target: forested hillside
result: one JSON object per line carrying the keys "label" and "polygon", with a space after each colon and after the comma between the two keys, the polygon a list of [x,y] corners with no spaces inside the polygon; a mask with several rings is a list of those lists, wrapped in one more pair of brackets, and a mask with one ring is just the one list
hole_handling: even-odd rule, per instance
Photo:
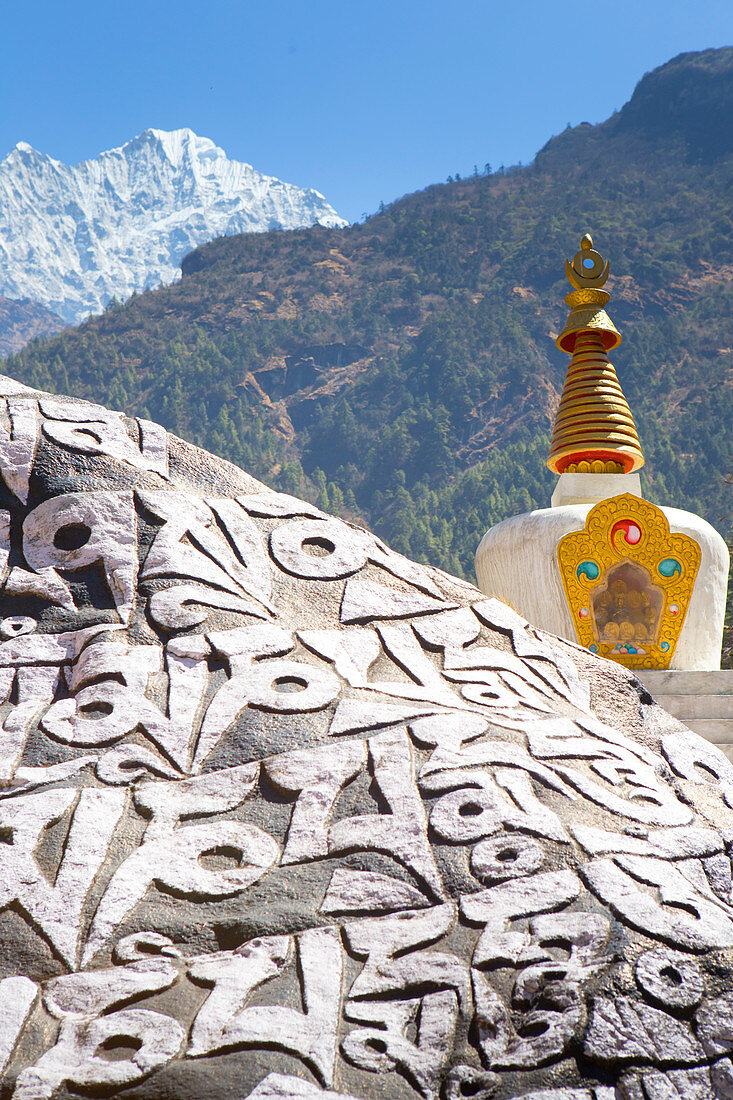
{"label": "forested hillside", "polygon": [[44,307],[28,299],[21,300],[11,299],[0,295],[0,359],[26,346],[33,337],[42,337],[57,332],[65,326],[63,320]]}
{"label": "forested hillside", "polygon": [[474,548],[486,527],[509,514],[548,504],[554,477],[544,468],[550,426],[568,359],[553,344],[566,314],[564,264],[588,229],[611,264],[609,313],[625,339],[613,358],[638,426],[647,461],[641,476],[649,499],[697,510],[726,534],[731,528],[730,469],[733,416],[733,48],[682,55],[642,79],[628,105],[600,126],[580,125],[550,140],[531,165],[507,171],[480,166],[470,179],[455,178],[399,200],[355,226],[221,238],[187,256],[178,284],[139,296],[74,330],[32,345],[6,362],[5,371],[26,383],[87,397],[160,421],[177,433],[228,458],[276,487],[312,497],[330,509],[363,520],[404,553],[471,577]]}

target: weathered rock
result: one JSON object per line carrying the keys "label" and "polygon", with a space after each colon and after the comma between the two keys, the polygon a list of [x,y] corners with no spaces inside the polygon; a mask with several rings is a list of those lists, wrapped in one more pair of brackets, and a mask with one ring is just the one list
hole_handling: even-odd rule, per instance
{"label": "weathered rock", "polygon": [[68,399],[37,394],[7,380],[0,394],[0,695],[0,1069],[6,1097],[33,1100],[87,1096],[191,1100],[317,1098],[601,1100],[733,1096],[732,874],[733,772],[727,759],[658,709],[640,706],[640,687],[627,672],[534,629],[507,608],[444,574],[405,560],[373,536],[256,481],[151,425]]}

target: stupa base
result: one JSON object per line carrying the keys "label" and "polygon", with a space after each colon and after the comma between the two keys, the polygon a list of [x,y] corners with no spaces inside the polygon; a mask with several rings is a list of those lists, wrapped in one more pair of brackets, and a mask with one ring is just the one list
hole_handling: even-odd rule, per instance
{"label": "stupa base", "polygon": [[733,762],[733,670],[720,670],[701,672],[670,670],[643,670],[637,674],[657,703],[699,735],[714,744]]}

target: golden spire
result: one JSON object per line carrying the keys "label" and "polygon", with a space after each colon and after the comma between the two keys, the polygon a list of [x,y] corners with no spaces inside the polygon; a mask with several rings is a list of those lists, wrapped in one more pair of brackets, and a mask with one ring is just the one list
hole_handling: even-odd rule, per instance
{"label": "golden spire", "polygon": [[644,460],[632,415],[607,354],[621,343],[621,337],[604,308],[611,295],[602,289],[608,277],[609,265],[593,247],[592,237],[586,233],[572,262],[565,261],[566,275],[573,289],[565,298],[571,312],[556,342],[560,349],[572,355],[557,412],[547,466],[555,472],[629,473],[640,468]]}

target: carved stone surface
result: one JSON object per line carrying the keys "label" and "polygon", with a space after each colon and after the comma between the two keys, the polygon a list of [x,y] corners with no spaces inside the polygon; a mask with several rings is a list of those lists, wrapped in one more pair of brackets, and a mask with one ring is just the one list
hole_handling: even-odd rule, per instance
{"label": "carved stone surface", "polygon": [[265,486],[156,428],[83,403],[34,393],[8,381],[0,391],[0,566],[3,572],[0,653],[0,1071],[3,1100],[63,1100],[83,1096],[199,1100],[532,1098],[536,1100],[647,1100],[733,1096],[733,764],[654,705],[632,674],[531,627],[515,613],[466,584],[401,558],[374,536]]}

